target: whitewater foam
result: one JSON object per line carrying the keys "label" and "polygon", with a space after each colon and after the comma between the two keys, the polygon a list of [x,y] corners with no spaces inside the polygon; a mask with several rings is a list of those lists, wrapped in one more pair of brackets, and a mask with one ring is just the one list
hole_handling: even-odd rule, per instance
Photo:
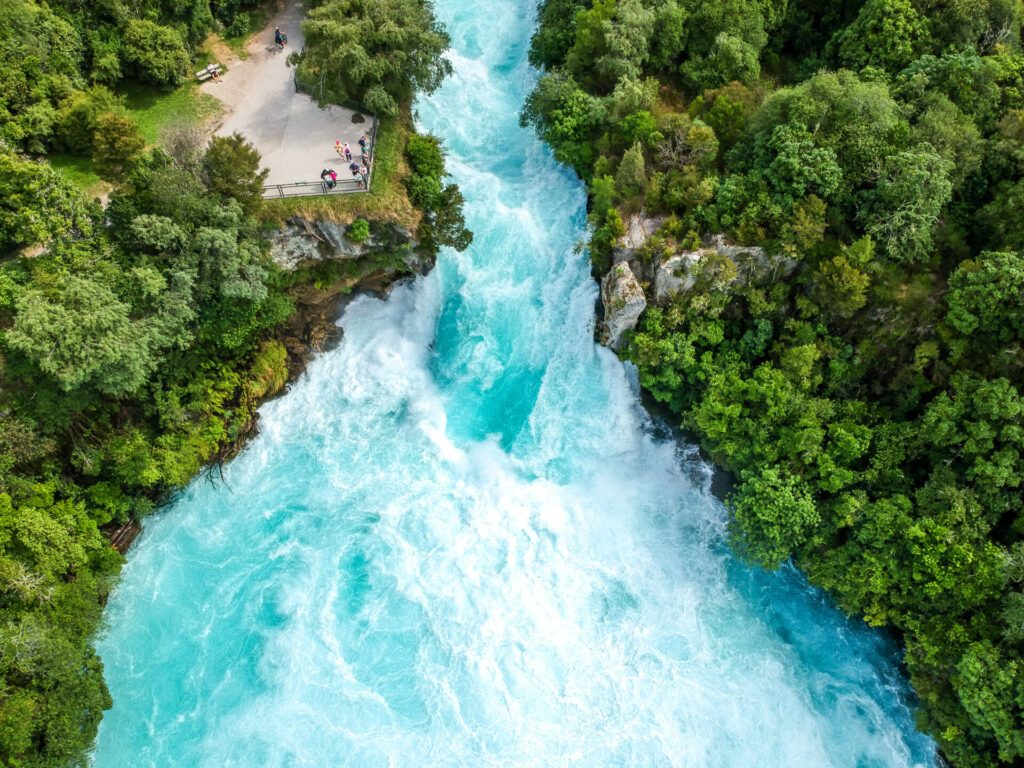
{"label": "whitewater foam", "polygon": [[534,11],[529,0],[441,0],[436,9],[452,34],[454,77],[438,94],[417,104],[420,124],[444,137],[476,240],[466,254],[444,253],[431,275],[395,289],[386,301],[360,297],[346,308],[342,345],[315,361],[289,394],[263,407],[260,437],[216,479],[198,479],[148,522],[106,613],[108,629],[98,643],[116,705],[101,724],[95,766],[396,766],[929,766],[935,763],[933,744],[915,731],[892,647],[872,631],[844,619],[792,570],[769,574],[740,565],[724,547],[724,511],[707,491],[708,474],[691,450],[655,439],[626,368],[592,341],[595,286],[576,243],[584,235],[585,199],[581,186],[516,120],[534,76],[524,62]]}

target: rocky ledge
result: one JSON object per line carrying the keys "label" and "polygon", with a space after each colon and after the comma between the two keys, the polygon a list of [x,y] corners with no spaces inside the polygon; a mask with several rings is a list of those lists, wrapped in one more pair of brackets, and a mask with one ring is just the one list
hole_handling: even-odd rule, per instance
{"label": "rocky ledge", "polygon": [[783,256],[770,254],[760,247],[729,244],[723,234],[712,235],[699,249],[686,249],[676,246],[670,238],[660,235],[667,217],[634,214],[625,221],[625,231],[612,251],[613,265],[601,282],[601,293],[604,316],[600,336],[601,343],[618,350],[626,333],[634,329],[647,304],[664,305],[681,294],[691,291],[702,281],[708,280],[730,284],[754,282],[787,277],[797,269],[798,262]]}
{"label": "rocky ledge", "polygon": [[394,223],[369,221],[369,235],[357,243],[348,237],[349,225],[322,220],[290,218],[282,228],[269,236],[273,261],[295,279],[291,295],[297,311],[278,332],[278,337],[288,350],[290,379],[294,379],[303,372],[312,356],[338,343],[342,334],[336,321],[345,304],[360,293],[384,295],[395,281],[414,274],[426,274],[435,264],[435,257],[421,253],[417,241],[409,231]]}

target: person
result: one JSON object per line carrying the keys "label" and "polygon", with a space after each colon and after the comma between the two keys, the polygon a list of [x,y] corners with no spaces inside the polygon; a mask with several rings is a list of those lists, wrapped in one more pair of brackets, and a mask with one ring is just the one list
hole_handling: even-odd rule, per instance
{"label": "person", "polygon": [[335,145],[335,150],[339,157],[344,159],[345,155],[344,150],[340,141],[341,140],[336,140]]}
{"label": "person", "polygon": [[334,169],[330,169],[329,176],[331,184],[331,188],[336,185],[337,181],[337,174]]}
{"label": "person", "polygon": [[365,164],[360,167],[360,173],[362,184],[364,189],[368,189],[369,171],[368,167]]}
{"label": "person", "polygon": [[344,156],[347,161],[351,162],[352,158],[352,154],[351,149],[348,143],[346,142],[343,147],[344,151]]}
{"label": "person", "polygon": [[368,138],[366,134],[363,134],[358,142],[361,149],[364,154],[366,153],[368,146]]}
{"label": "person", "polygon": [[211,79],[215,82],[219,83],[222,82],[219,73],[218,66],[214,64],[210,64],[207,68],[211,75]]}
{"label": "person", "polygon": [[336,174],[333,170],[323,169],[320,175],[321,180],[325,185],[327,190],[333,189],[336,183]]}
{"label": "person", "polygon": [[360,174],[360,167],[358,163],[352,162],[349,166],[350,171],[352,172],[353,178],[358,179]]}
{"label": "person", "polygon": [[283,47],[287,44],[287,36],[280,31],[279,27],[275,27],[275,32],[274,41],[276,46]]}

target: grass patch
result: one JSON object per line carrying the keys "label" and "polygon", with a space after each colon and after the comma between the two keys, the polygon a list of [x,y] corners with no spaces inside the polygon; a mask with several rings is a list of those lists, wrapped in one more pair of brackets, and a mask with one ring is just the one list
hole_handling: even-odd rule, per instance
{"label": "grass patch", "polygon": [[187,84],[173,91],[166,91],[158,88],[136,84],[129,84],[122,92],[126,99],[126,107],[139,126],[141,133],[149,145],[159,142],[161,132],[169,125],[177,122],[186,121],[204,122],[220,114],[222,110],[220,102],[214,97],[199,91],[198,86],[194,84]]}
{"label": "grass patch", "polygon": [[99,196],[109,188],[109,184],[101,179],[94,169],[93,164],[90,158],[66,154],[51,154],[46,157],[51,166],[69,182],[78,188],[88,196]]}
{"label": "grass patch", "polygon": [[411,131],[411,116],[405,115],[399,118],[382,118],[378,126],[372,187],[370,193],[311,197],[302,197],[268,200],[263,206],[263,218],[269,223],[280,224],[290,217],[295,216],[313,220],[325,220],[348,224],[358,216],[364,216],[370,219],[393,221],[415,232],[422,214],[410,202],[403,181],[410,174],[405,158],[405,147]]}

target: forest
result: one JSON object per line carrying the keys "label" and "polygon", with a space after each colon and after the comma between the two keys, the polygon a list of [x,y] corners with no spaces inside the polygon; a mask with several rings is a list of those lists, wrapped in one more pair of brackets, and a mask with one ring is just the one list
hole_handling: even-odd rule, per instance
{"label": "forest", "polygon": [[[200,124],[176,124],[156,142],[146,140],[124,101],[126,88],[156,88],[157,97],[179,93],[201,59],[200,44],[211,32],[245,37],[260,17],[255,5],[232,0],[103,0],[7,0],[0,8],[0,201],[0,764],[14,768],[85,765],[101,716],[111,703],[92,641],[123,560],[103,533],[130,520],[140,520],[210,463],[228,454],[252,427],[255,409],[266,395],[279,391],[289,375],[286,349],[274,333],[295,311],[291,292],[301,280],[327,280],[325,272],[284,273],[271,261],[266,233],[280,217],[263,202],[260,156],[241,135],[209,138]],[[445,179],[443,149],[434,137],[412,135],[408,112],[416,71],[400,62],[389,69],[386,89],[401,115],[393,127],[406,168],[396,183],[419,213],[418,246],[427,254],[446,244],[465,249],[471,238],[461,214],[462,194]],[[443,46],[426,4],[413,0],[388,6],[395,18],[377,17],[397,36],[429,25],[435,45],[415,65],[445,71],[437,61]],[[49,161],[60,154],[88,161],[109,184],[104,201],[86,194]],[[364,240],[371,229],[365,218],[357,218],[349,228],[350,240]],[[400,37],[375,41],[381,52],[400,43]],[[315,59],[323,44],[312,41],[306,51]],[[371,83],[348,96],[362,102]]]}
{"label": "forest", "polygon": [[919,699],[918,725],[935,737],[947,762],[961,768],[1024,763],[1024,283],[1024,68],[1021,0],[721,0],[543,0],[529,59],[544,72],[521,117],[589,184],[593,266],[598,277],[608,270],[632,214],[665,217],[637,257],[655,266],[722,233],[733,243],[762,247],[783,269],[743,275],[729,257],[703,256],[689,276],[693,287],[649,304],[621,352],[638,367],[641,383],[736,481],[728,502],[733,547],[750,561],[772,569],[789,558],[847,612],[893,632],[903,642],[905,664]]}

